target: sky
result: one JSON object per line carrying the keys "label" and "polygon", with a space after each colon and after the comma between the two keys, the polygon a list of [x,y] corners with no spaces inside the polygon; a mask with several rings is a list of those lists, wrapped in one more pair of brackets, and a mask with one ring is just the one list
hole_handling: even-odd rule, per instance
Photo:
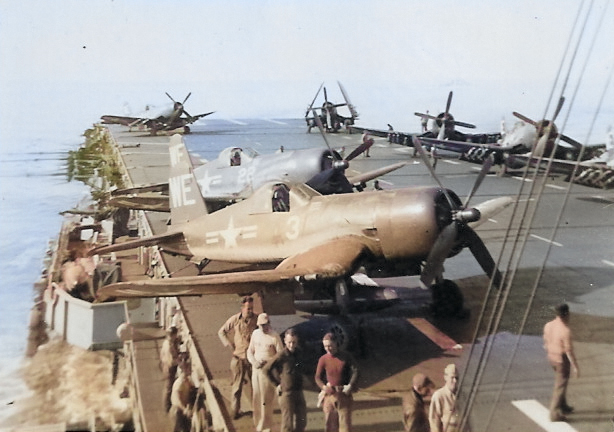
{"label": "sky", "polygon": [[[443,112],[449,90],[454,92],[452,112],[458,120],[476,124],[479,131],[498,131],[502,117],[511,123],[514,110],[536,119],[544,117],[560,66],[565,58],[569,40],[573,51],[588,10],[593,5],[565,92],[568,123],[581,141],[587,132],[586,119],[594,116],[614,63],[614,7],[607,0],[581,1],[565,0],[455,1],[421,2],[409,0],[64,0],[0,0],[0,135],[17,117],[46,118],[75,123],[81,130],[104,114],[122,114],[127,103],[135,113],[147,104],[160,105],[167,102],[166,91],[179,101],[192,92],[186,107],[191,114],[216,110],[217,117],[301,117],[323,81],[332,100],[342,100],[335,81],[341,81],[361,115],[359,125],[384,128],[390,122],[399,130],[414,131],[420,127],[415,111]],[[609,88],[595,133],[602,143],[607,127],[614,123],[614,83]],[[53,112],[41,112],[43,105],[36,102],[49,97],[57,98]],[[604,20],[591,51],[589,47],[604,14]],[[571,34],[579,12],[578,29]],[[558,100],[562,79],[554,94]],[[568,59],[561,76],[567,73]]]}

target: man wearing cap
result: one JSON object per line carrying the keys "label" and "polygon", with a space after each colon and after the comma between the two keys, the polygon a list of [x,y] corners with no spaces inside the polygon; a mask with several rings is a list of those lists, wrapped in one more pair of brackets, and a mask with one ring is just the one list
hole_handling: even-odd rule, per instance
{"label": "man wearing cap", "polygon": [[412,384],[412,391],[403,397],[403,419],[404,427],[406,432],[429,432],[430,428],[428,416],[426,411],[424,398],[430,394],[434,384],[424,373],[418,373],[413,377]]}
{"label": "man wearing cap", "polygon": [[456,396],[458,373],[455,364],[448,364],[444,371],[444,379],[445,383],[443,387],[437,390],[432,396],[429,413],[429,417],[430,427],[432,432],[451,432],[458,431],[460,426],[460,421],[456,407]]}
{"label": "man wearing cap", "polygon": [[356,391],[356,385],[358,377],[358,370],[355,362],[350,354],[339,350],[335,337],[332,333],[326,333],[322,340],[325,353],[318,361],[315,377],[315,382],[321,390],[322,406],[325,418],[325,432],[349,432],[351,428],[352,392]]}
{"label": "man wearing cap", "polygon": [[258,328],[253,332],[247,352],[247,357],[252,366],[253,404],[254,409],[253,418],[257,432],[271,431],[275,392],[275,388],[267,376],[265,365],[284,349],[279,334],[272,330],[268,314],[263,313],[258,316],[257,322]]}
{"label": "man wearing cap", "polygon": [[579,371],[572,346],[571,331],[569,327],[569,306],[566,304],[562,304],[556,307],[556,318],[545,325],[543,331],[544,347],[547,353],[548,359],[555,373],[555,380],[553,394],[550,406],[550,417],[551,421],[566,421],[565,415],[572,412],[573,408],[567,404],[566,396],[566,392],[570,374],[570,369],[573,369],[575,375],[579,377]]}
{"label": "man wearing cap", "polygon": [[[246,387],[246,395],[251,405],[252,391],[251,377],[252,373],[251,365],[247,359],[247,351],[253,331],[257,328],[257,318],[253,312],[253,297],[246,296],[242,298],[241,312],[231,316],[219,330],[218,335],[224,346],[230,346],[233,351],[230,367],[231,373],[231,410],[234,419],[238,419],[241,415],[240,407],[242,391],[245,383]],[[232,340],[228,337],[231,332],[235,332]]]}

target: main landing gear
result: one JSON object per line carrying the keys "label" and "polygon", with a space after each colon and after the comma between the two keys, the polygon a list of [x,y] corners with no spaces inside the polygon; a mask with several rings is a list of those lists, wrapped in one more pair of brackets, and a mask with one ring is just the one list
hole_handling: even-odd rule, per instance
{"label": "main landing gear", "polygon": [[448,279],[444,279],[441,281],[436,283],[431,286],[432,298],[432,302],[430,306],[430,311],[434,316],[444,318],[444,317],[467,318],[469,313],[467,309],[464,308],[464,298],[460,289],[456,283]]}

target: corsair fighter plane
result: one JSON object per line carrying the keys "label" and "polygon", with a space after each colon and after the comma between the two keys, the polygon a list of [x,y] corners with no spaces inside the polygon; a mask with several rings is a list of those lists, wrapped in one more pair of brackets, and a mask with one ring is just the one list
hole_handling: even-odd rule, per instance
{"label": "corsair fighter plane", "polygon": [[[582,148],[582,144],[564,134],[560,134],[554,122],[564,104],[564,98],[561,97],[557,106],[552,120],[544,119],[539,121],[535,121],[517,112],[512,112],[519,120],[511,131],[505,134],[498,143],[483,143],[473,142],[470,136],[461,141],[456,139],[442,137],[432,138],[426,137],[422,140],[426,145],[440,149],[455,152],[461,154],[460,158],[471,162],[480,163],[492,155],[495,164],[510,168],[522,168],[525,164],[518,158],[509,156],[530,153],[535,157],[550,156],[554,150],[556,158],[575,159]],[[555,141],[559,137],[567,146],[555,146]],[[590,153],[586,152],[586,158]]]}
{"label": "corsair fighter plane", "polygon": [[[335,104],[328,99],[327,90],[323,82],[321,85],[311,103],[305,113],[305,118],[308,128],[309,133],[312,128],[317,126],[316,117],[318,117],[326,132],[337,132],[343,127],[347,129],[358,119],[359,115],[354,106],[350,101],[347,92],[339,81],[337,82],[344,99],[344,103]],[[313,106],[323,88],[324,101],[321,107],[315,107]],[[347,106],[351,116],[347,117],[339,115],[338,108]]]}
{"label": "corsair fighter plane", "polygon": [[214,113],[212,112],[191,116],[185,109],[184,105],[192,93],[188,93],[183,102],[176,102],[167,92],[166,94],[173,103],[160,108],[147,110],[135,116],[124,116],[102,115],[103,124],[121,124],[129,127],[148,128],[152,135],[156,135],[158,131],[174,131],[178,129],[182,129],[183,133],[190,133],[189,125],[204,117]]}
{"label": "corsair fighter plane", "polygon": [[[157,245],[162,251],[183,255],[200,266],[202,275],[115,283],[99,289],[98,296],[100,301],[111,298],[172,296],[262,292],[266,296],[284,290],[312,292],[327,292],[342,312],[352,311],[352,293],[351,276],[361,267],[367,274],[376,276],[421,275],[421,281],[426,287],[443,286],[447,295],[441,297],[440,302],[451,302],[450,314],[462,307],[462,297],[454,282],[442,280],[443,261],[468,246],[484,271],[498,281],[500,275],[490,254],[480,238],[471,227],[497,213],[511,202],[511,198],[498,198],[470,208],[467,204],[473,192],[463,204],[454,192],[438,187],[414,187],[392,190],[323,196],[305,184],[276,182],[263,185],[247,199],[209,214],[192,171],[189,155],[180,137],[176,135],[170,139],[170,184],[171,225],[167,233],[126,243],[103,246],[93,250],[90,254],[101,254],[143,246]],[[213,262],[231,263],[242,266],[238,271],[206,274]],[[487,173],[483,170],[476,182],[476,187]]]}
{"label": "corsair fighter plane", "polygon": [[[269,182],[305,183],[322,194],[347,193],[367,182],[404,166],[405,162],[396,163],[368,172],[346,176],[350,161],[360,154],[364,149],[361,145],[343,159],[340,154],[329,146],[328,149],[318,148],[291,150],[269,154],[260,154],[250,148],[230,147],[223,150],[215,160],[209,161],[195,168],[194,172],[202,194],[210,211],[218,209],[230,203],[247,198],[262,185]],[[168,183],[113,191],[109,205],[145,210],[169,211],[168,200]]]}

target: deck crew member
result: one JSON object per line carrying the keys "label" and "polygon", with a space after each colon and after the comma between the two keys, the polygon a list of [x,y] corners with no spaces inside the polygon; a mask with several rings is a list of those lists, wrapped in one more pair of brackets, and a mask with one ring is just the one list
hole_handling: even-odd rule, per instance
{"label": "deck crew member", "polygon": [[306,404],[303,392],[303,376],[305,368],[303,360],[302,351],[298,346],[298,335],[294,329],[291,328],[285,331],[284,340],[285,348],[271,361],[267,368],[267,375],[277,390],[282,419],[281,424],[281,432],[303,432],[306,427]]}
{"label": "deck crew member", "polygon": [[432,432],[455,432],[459,430],[460,422],[456,405],[456,395],[458,376],[457,368],[455,364],[448,364],[444,371],[444,379],[445,383],[443,387],[437,390],[432,396],[429,413],[429,417],[430,427]]}
{"label": "deck crew member", "polygon": [[[257,328],[257,318],[253,311],[253,298],[249,296],[244,296],[241,301],[241,312],[231,316],[219,330],[218,335],[224,346],[231,347],[233,352],[230,364],[231,376],[231,410],[234,419],[238,419],[241,415],[241,397],[245,385],[245,393],[251,405],[252,391],[251,379],[252,371],[251,365],[247,359],[247,351],[253,331]],[[232,340],[228,337],[231,332],[235,332]]]}
{"label": "deck crew member", "polygon": [[332,332],[323,336],[323,346],[326,353],[320,358],[316,369],[315,382],[321,390],[322,406],[325,418],[325,432],[349,432],[351,428],[352,393],[356,390],[356,385],[358,377],[358,370],[355,362],[350,354],[340,350]]}
{"label": "deck crew member", "polygon": [[262,312],[258,317],[257,322],[258,328],[253,332],[247,352],[247,357],[252,366],[253,404],[254,411],[253,416],[255,426],[257,432],[266,432],[271,430],[275,395],[275,388],[267,376],[265,365],[284,349],[279,334],[272,329],[268,315]]}
{"label": "deck crew member", "polygon": [[556,307],[556,318],[545,325],[543,331],[544,347],[547,353],[548,359],[555,373],[555,380],[553,393],[550,408],[550,417],[552,421],[566,421],[565,415],[572,412],[573,408],[567,404],[566,393],[568,383],[570,375],[570,369],[573,369],[574,375],[579,376],[579,371],[573,350],[571,329],[569,327],[569,306],[566,304],[562,304]]}

